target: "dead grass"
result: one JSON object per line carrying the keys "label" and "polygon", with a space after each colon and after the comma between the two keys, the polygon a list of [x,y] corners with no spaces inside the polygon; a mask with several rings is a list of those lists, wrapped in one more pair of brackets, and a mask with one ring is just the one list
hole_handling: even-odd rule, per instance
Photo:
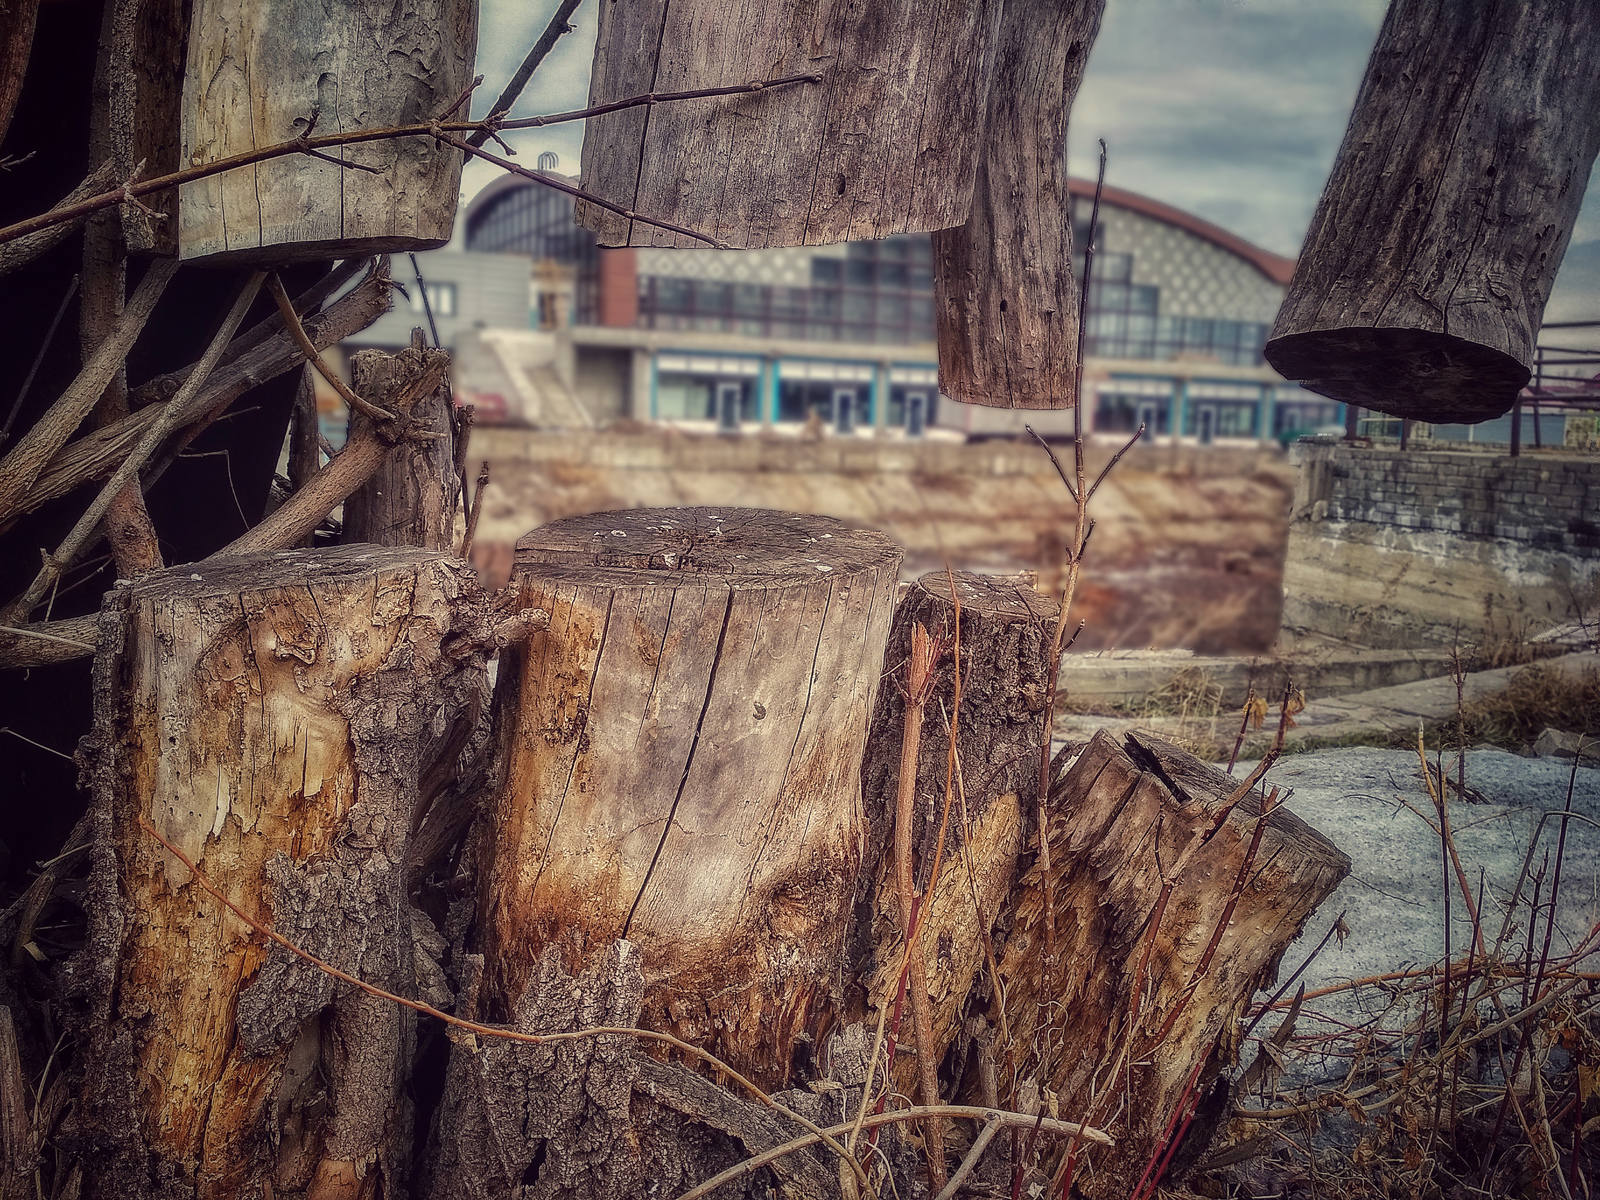
{"label": "dead grass", "polygon": [[1464,733],[1467,745],[1490,743],[1516,752],[1526,749],[1546,727],[1574,733],[1593,732],[1600,721],[1600,668],[1591,667],[1576,675],[1547,664],[1536,664],[1516,673],[1503,691],[1468,702],[1458,716],[1443,724],[1438,731],[1447,746],[1456,746],[1458,736]]}

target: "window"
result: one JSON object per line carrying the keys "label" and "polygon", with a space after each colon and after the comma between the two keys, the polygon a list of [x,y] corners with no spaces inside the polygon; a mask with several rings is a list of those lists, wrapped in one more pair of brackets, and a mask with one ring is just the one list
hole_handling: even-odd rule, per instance
{"label": "window", "polygon": [[[457,312],[457,288],[454,282],[431,282],[426,283],[427,303],[431,308],[434,317],[454,317]],[[422,291],[414,285],[408,289],[410,296],[410,306],[413,313],[421,315],[426,312]]]}

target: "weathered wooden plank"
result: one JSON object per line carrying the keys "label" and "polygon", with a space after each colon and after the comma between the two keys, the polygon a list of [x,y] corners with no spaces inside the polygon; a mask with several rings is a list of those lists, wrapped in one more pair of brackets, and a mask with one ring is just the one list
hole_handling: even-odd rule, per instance
{"label": "weathered wooden plank", "polygon": [[1006,0],[971,211],[964,225],[933,233],[940,390],[955,399],[994,407],[1064,408],[1073,406],[1080,291],[1072,275],[1072,231],[1063,152],[1069,112],[1101,20],[1105,0]]}
{"label": "weathered wooden plank", "polygon": [[783,1082],[797,1041],[819,1040],[840,1008],[840,972],[863,831],[859,789],[861,753],[888,630],[900,552],[880,534],[851,530],[831,519],[754,510],[684,509],[595,514],[554,523],[522,538],[512,579],[520,607],[549,611],[551,627],[502,663],[498,719],[507,766],[495,806],[483,894],[486,1014],[508,1018],[546,946],[557,946],[570,973],[623,936],[639,948],[646,987],[640,1024],[704,1045],[759,1080]]}
{"label": "weathered wooden plank", "polygon": [[[302,1],[264,6],[247,0],[196,0],[183,102],[183,158],[195,166],[254,147],[285,141],[305,132],[314,115],[319,132],[428,121],[449,106],[469,82],[475,51],[477,6],[469,0],[426,0],[398,7],[361,0],[326,6]],[[282,262],[431,248],[448,241],[459,199],[460,153],[418,137],[346,147],[333,156],[379,169],[378,175],[303,156],[279,158],[185,185],[180,196],[182,257],[218,262]]]}
{"label": "weathered wooden plank", "polygon": [[[587,122],[583,155],[585,188],[627,209],[701,231],[735,247],[819,245],[960,225],[970,209],[983,106],[990,75],[1001,0],[892,0],[868,5],[854,0],[642,0],[638,3],[601,6],[590,98],[595,105],[647,92],[689,90],[818,72],[824,81],[773,92],[665,104],[604,115]],[[602,245],[697,245],[691,240],[580,202],[576,219],[598,233]]]}
{"label": "weathered wooden plank", "polygon": [[1343,142],[1264,354],[1275,369],[1323,395],[1393,415],[1432,422],[1477,422],[1506,412],[1530,375],[1531,354],[1548,294],[1566,248],[1600,141],[1600,7],[1588,0],[1530,0],[1510,5],[1481,0],[1394,0],[1380,32]]}

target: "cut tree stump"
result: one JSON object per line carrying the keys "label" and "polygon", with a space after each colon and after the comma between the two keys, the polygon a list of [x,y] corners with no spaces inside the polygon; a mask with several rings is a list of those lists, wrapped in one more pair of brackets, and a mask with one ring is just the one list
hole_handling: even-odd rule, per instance
{"label": "cut tree stump", "polygon": [[[1058,1095],[1062,1116],[1102,1127],[1116,1139],[1113,1147],[1095,1149],[1077,1174],[1078,1188],[1092,1200],[1130,1196],[1149,1160],[1166,1146],[1167,1124],[1197,1067],[1201,1070],[1192,1093],[1201,1099],[1183,1159],[1208,1142],[1226,1108],[1227,1070],[1237,1059],[1240,1017],[1254,992],[1274,982],[1282,954],[1310,916],[1350,870],[1351,861],[1326,838],[1283,808],[1273,810],[1231,920],[1226,907],[1253,837],[1262,799],[1257,791],[1245,797],[1177,877],[1150,943],[1164,878],[1193,839],[1210,829],[1231,792],[1242,782],[1147,733],[1129,733],[1121,742],[1100,730],[1052,788],[1049,829],[1058,963],[1048,1029],[1040,1018],[1040,959],[1044,952],[1044,882],[1036,860],[1014,889],[1000,971],[1019,1068]],[[1221,923],[1224,929],[1205,974],[1197,968]],[[1138,992],[1137,1024],[1128,1028]]]}
{"label": "cut tree stump", "polygon": [[[953,665],[948,653],[939,665],[921,733],[911,842],[917,890],[925,897],[918,945],[928,978],[934,1051],[941,1063],[957,1040],[967,1050],[966,1002],[986,959],[983,946],[1015,882],[1018,859],[1035,826],[1040,728],[1048,691],[1047,660],[1058,609],[1021,579],[958,573],[952,577],[961,606],[962,697],[957,746],[963,776],[951,808],[938,880],[929,884],[946,794],[949,740],[941,713],[949,711],[953,696]],[[949,645],[955,628],[950,575],[934,571],[917,580],[897,607],[886,660],[890,679],[879,691],[863,768],[863,796],[869,827],[867,858],[857,890],[870,905],[872,928],[863,940],[873,957],[855,968],[869,992],[871,1010],[893,1005],[904,943],[895,886],[893,831],[907,697],[903,689],[913,626],[919,623]],[[896,1065],[897,1090],[916,1096],[917,1064],[909,1054]],[[900,1043],[914,1047],[908,1015]]]}
{"label": "cut tree stump", "polygon": [[[427,122],[450,108],[470,82],[477,37],[477,4],[471,0],[428,0],[401,6],[350,0],[324,5],[266,5],[247,0],[197,0],[192,20],[182,103],[182,158],[185,166],[196,166],[308,134],[334,132]],[[438,247],[449,239],[459,201],[460,153],[422,136],[329,148],[329,157],[377,170],[356,170],[302,154],[279,157],[185,184],[179,196],[181,257],[224,265],[320,260]]]}
{"label": "cut tree stump", "polygon": [[139,823],[148,822],[246,912],[321,958],[382,988],[448,1005],[451,997],[428,948],[437,936],[406,899],[407,839],[427,810],[430,767],[455,753],[486,695],[481,633],[483,602],[464,563],[430,551],[351,546],[224,559],[150,574],[106,599],[95,670],[96,726],[85,750],[93,788],[90,943],[69,970],[87,1064],[71,1147],[90,1172],[87,1194],[99,1197],[192,1194],[202,1200],[274,1194],[330,1198],[404,1194],[412,1153],[410,1073],[415,1014],[341,983],[243,927]]}
{"label": "cut tree stump", "polygon": [[940,390],[963,402],[1008,408],[1064,408],[1073,406],[1080,293],[1072,272],[1072,233],[1063,148],[1070,109],[1101,21],[1105,0],[1006,0],[971,210],[964,224],[933,233]]}
{"label": "cut tree stump", "polygon": [[[761,0],[732,7],[719,0],[639,0],[601,6],[589,104],[598,105],[641,94],[696,90],[820,72],[824,80],[768,91],[631,108],[593,118],[585,125],[584,188],[624,209],[699,231],[737,248],[823,245],[961,225],[969,213],[1001,0],[880,0],[872,5],[831,0]],[[701,242],[580,201],[576,219],[598,234],[601,246],[704,246]]]}
{"label": "cut tree stump", "polygon": [[[392,446],[376,472],[345,501],[342,542],[443,550],[455,548],[461,483],[455,467],[454,425],[451,387],[447,377],[409,408],[410,425],[431,436],[420,439],[409,437]],[[350,358],[351,386],[356,395],[381,407],[389,407],[389,397],[408,394],[413,383],[432,373],[441,358],[448,372],[449,352],[426,347],[415,329],[411,348],[392,355],[378,350],[361,350]],[[371,419],[359,413],[352,415],[353,436]]]}
{"label": "cut tree stump", "polygon": [[841,1007],[846,935],[861,849],[860,763],[892,613],[900,551],[881,533],[853,530],[829,518],[756,510],[699,508],[590,514],[543,526],[519,540],[511,584],[520,607],[546,610],[550,628],[502,661],[496,707],[506,774],[494,806],[479,921],[486,966],[480,1010],[488,1020],[505,1021],[518,1009],[546,946],[558,946],[565,972],[576,979],[621,937],[638,947],[644,984],[639,1024],[704,1047],[765,1086],[782,1086],[795,1058],[819,1047]]}
{"label": "cut tree stump", "polygon": [[1283,375],[1336,400],[1405,418],[1433,422],[1476,422],[1506,413],[1530,377],[1529,365],[1548,295],[1567,246],[1600,141],[1600,7],[1591,0],[1527,0],[1514,4],[1393,0],[1377,39],[1343,143],[1303,244],[1297,268],[1265,349],[1266,360]]}

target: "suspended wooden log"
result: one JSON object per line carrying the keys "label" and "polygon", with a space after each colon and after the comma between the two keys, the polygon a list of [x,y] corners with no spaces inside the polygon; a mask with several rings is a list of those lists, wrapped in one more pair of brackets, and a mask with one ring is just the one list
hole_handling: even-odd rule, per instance
{"label": "suspended wooden log", "polygon": [[1072,231],[1063,152],[1069,112],[1101,20],[1105,0],[1006,0],[971,210],[963,225],[933,233],[940,391],[958,400],[995,407],[1065,408],[1077,403],[1072,387],[1077,356],[1079,289],[1072,275]]}
{"label": "suspended wooden log", "polygon": [[[588,121],[583,152],[585,188],[628,210],[699,231],[736,247],[823,245],[961,225],[968,217],[1001,0],[893,0],[867,5],[841,0],[762,0],[732,8],[715,0],[644,0],[601,6],[590,96],[592,106],[646,93],[694,90],[814,73],[823,75],[821,84],[627,109]],[[580,201],[575,216],[606,245],[704,245]]]}
{"label": "suspended wooden log", "polygon": [[[287,8],[239,0],[197,0],[191,28],[183,97],[182,155],[185,166],[195,166],[311,132],[369,128],[428,121],[448,109],[469,83],[476,46],[477,5],[470,0],[433,0],[397,7],[360,0]],[[278,263],[437,247],[449,239],[459,199],[460,153],[422,137],[350,145],[326,152],[334,159],[375,169],[362,171],[310,156],[294,155],[243,167],[182,186],[180,198],[181,254],[186,261]]]}
{"label": "suspended wooden log", "polygon": [[[935,571],[917,580],[897,607],[886,660],[897,685],[880,688],[863,766],[863,796],[869,827],[866,864],[858,890],[872,902],[871,961],[858,966],[874,1010],[894,1003],[904,943],[897,899],[892,832],[898,795],[907,693],[903,685],[913,628],[919,623],[948,649],[954,649],[955,601],[959,600],[963,687],[957,746],[960,763],[938,879],[930,879],[937,851],[949,775],[948,719],[954,699],[954,663],[948,656],[936,667],[937,682],[928,697],[918,751],[911,841],[917,890],[923,897],[919,946],[928,983],[933,1051],[940,1063],[964,1030],[965,1006],[975,980],[985,967],[984,945],[1015,881],[1018,858],[1032,829],[1039,770],[1038,745],[1048,689],[1047,660],[1058,608],[1019,579]],[[917,1065],[909,1055],[897,1065],[897,1091],[917,1095]],[[909,1018],[900,1039],[914,1047]]]}
{"label": "suspended wooden log", "polygon": [[[343,542],[403,545],[435,550],[451,550],[456,544],[455,527],[461,483],[455,468],[452,392],[447,378],[410,408],[411,426],[429,436],[397,441],[372,477],[344,502]],[[358,396],[382,407],[388,407],[388,397],[408,392],[414,381],[437,371],[441,358],[447,372],[450,355],[444,350],[425,348],[416,329],[411,348],[392,355],[376,350],[358,351],[350,361],[352,389]],[[372,423],[364,414],[352,416],[353,435],[359,426]]]}
{"label": "suspended wooden log", "polygon": [[1600,8],[1587,0],[1536,0],[1510,5],[1394,0],[1378,36],[1343,144],[1325,188],[1264,354],[1274,368],[1324,396],[1393,415],[1432,422],[1476,422],[1505,413],[1530,377],[1531,354],[1553,279],[1561,263],[1600,142]]}
{"label": "suspended wooden log", "polygon": [[474,641],[482,613],[469,570],[451,557],[419,550],[353,546],[226,559],[154,573],[112,594],[103,612],[91,757],[97,864],[91,883],[91,951],[72,979],[90,1006],[82,1018],[85,1072],[77,1146],[91,1196],[154,1195],[180,1187],[200,1198],[300,1194],[322,1198],[404,1194],[412,1150],[408,1075],[415,1017],[409,1011],[368,996],[267,944],[219,905],[141,824],[146,821],[246,912],[329,962],[383,988],[448,1004],[442,977],[423,952],[432,930],[405,898],[406,841],[431,800],[424,782],[436,760],[452,755],[480,697],[485,671]]}
{"label": "suspended wooden log", "polygon": [[755,510],[699,508],[591,514],[540,527],[518,542],[511,584],[520,607],[546,610],[550,628],[501,662],[497,720],[507,766],[495,804],[480,918],[486,970],[480,1009],[490,1020],[507,1020],[525,994],[544,948],[557,945],[565,972],[575,977],[622,936],[638,947],[644,983],[640,1023],[707,1048],[764,1085],[782,1085],[794,1056],[819,1045],[840,1008],[845,936],[861,850],[860,763],[891,616],[900,552],[886,537],[825,518]]}
{"label": "suspended wooden log", "polygon": [[[1225,1111],[1226,1070],[1237,1060],[1240,1015],[1254,993],[1274,980],[1283,951],[1350,869],[1350,859],[1318,832],[1282,808],[1273,809],[1251,856],[1262,801],[1258,790],[1245,797],[1218,828],[1229,796],[1242,782],[1150,734],[1130,733],[1121,741],[1101,730],[1052,788],[1049,827],[1051,871],[1046,882],[1036,860],[1022,875],[1006,915],[1010,928],[1000,968],[1011,1037],[1036,1055],[1022,1065],[1058,1096],[1062,1112],[1104,1126],[1116,1145],[1095,1150],[1076,1178],[1085,1197],[1130,1196],[1151,1157],[1165,1148],[1171,1115],[1187,1097],[1200,1099],[1200,1112],[1188,1135],[1203,1146]],[[1049,1005],[1041,1007],[1041,958],[1045,951],[1045,887],[1053,894],[1057,954]]]}

